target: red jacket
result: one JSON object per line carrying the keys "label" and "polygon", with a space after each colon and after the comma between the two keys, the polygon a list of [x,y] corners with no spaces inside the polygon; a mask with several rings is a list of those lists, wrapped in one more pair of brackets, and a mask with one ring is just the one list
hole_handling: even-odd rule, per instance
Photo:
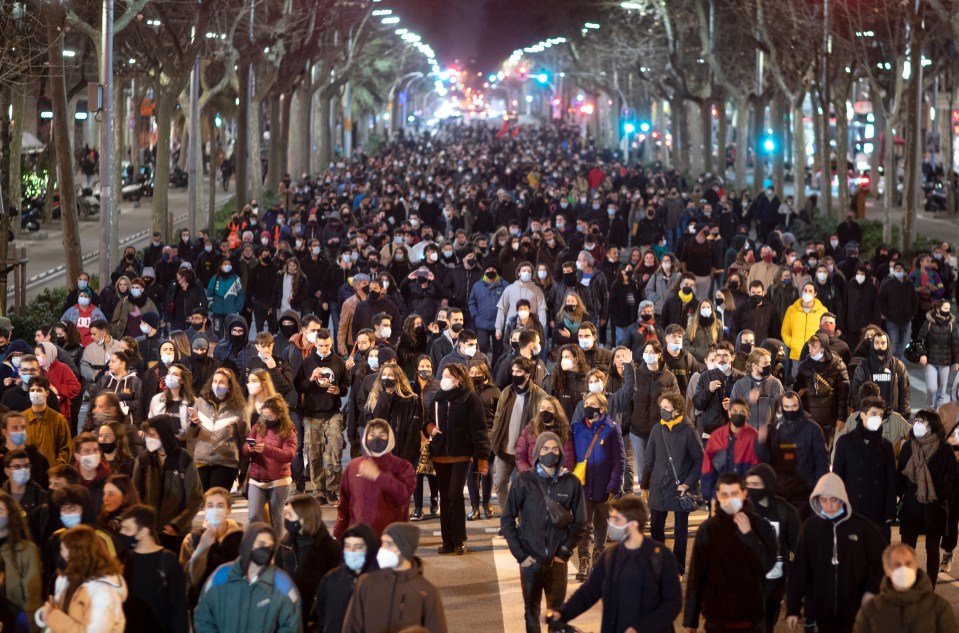
{"label": "red jacket", "polygon": [[60,407],[60,412],[68,422],[71,420],[71,410],[70,403],[73,398],[80,394],[81,390],[80,382],[67,365],[54,359],[50,367],[47,371],[47,376],[51,384],[57,391]]}
{"label": "red jacket", "polygon": [[758,431],[747,423],[736,435],[733,444],[732,456],[728,455],[731,434],[730,429],[731,424],[727,423],[714,431],[710,436],[706,445],[702,465],[701,492],[706,499],[711,499],[715,491],[716,483],[719,476],[724,473],[734,471],[744,478],[750,469],[760,463],[756,451],[756,444],[758,440]]}
{"label": "red jacket", "polygon": [[[409,501],[416,483],[416,473],[409,461],[388,453],[378,457],[364,456],[350,461],[343,473],[336,521],[333,532],[334,538],[339,538],[348,527],[360,522],[369,523],[378,538],[390,523],[408,521]],[[381,472],[375,481],[357,475],[362,461],[373,459]]]}
{"label": "red jacket", "polygon": [[251,428],[249,438],[265,445],[263,454],[250,451],[248,443],[244,442],[242,446],[243,453],[250,456],[249,477],[260,482],[269,482],[291,477],[291,463],[296,453],[297,445],[297,435],[294,429],[287,438],[283,438],[274,431],[268,429],[265,436],[256,432],[259,425],[255,425]]}
{"label": "red jacket", "polygon": [[[532,424],[527,424],[521,431],[515,447],[515,456],[516,468],[521,472],[532,470],[535,459],[533,452],[535,448],[536,440],[533,434]],[[570,471],[574,470],[575,464],[575,451],[572,438],[572,433],[570,432],[563,450],[564,461],[563,467]]]}

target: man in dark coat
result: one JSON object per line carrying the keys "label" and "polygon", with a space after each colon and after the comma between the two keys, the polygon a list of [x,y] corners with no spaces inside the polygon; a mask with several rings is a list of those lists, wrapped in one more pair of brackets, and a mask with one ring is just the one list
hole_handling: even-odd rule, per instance
{"label": "man in dark coat", "polygon": [[819,333],[812,336],[807,343],[810,354],[800,362],[794,387],[801,395],[803,406],[809,417],[821,427],[829,444],[836,427],[844,423],[846,417],[849,392],[849,379],[846,367],[840,357],[829,349],[827,335]]}
{"label": "man in dark coat", "polygon": [[753,280],[749,285],[749,302],[738,305],[730,316],[729,331],[733,333],[737,333],[747,329],[754,332],[757,340],[761,341],[771,336],[777,337],[781,334],[782,326],[781,318],[774,303],[765,297],[765,289],[761,280]]}

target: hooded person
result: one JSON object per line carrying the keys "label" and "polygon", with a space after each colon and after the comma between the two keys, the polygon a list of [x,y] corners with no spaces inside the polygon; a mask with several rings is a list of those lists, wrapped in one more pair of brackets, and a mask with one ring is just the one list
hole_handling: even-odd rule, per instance
{"label": "hooded person", "polygon": [[194,623],[197,631],[270,631],[274,633],[300,633],[302,629],[300,596],[293,580],[272,562],[277,549],[276,535],[271,527],[263,523],[252,523],[247,528],[241,541],[239,558],[216,569],[206,584],[194,614]]}
{"label": "hooded person", "polygon": [[56,389],[56,395],[59,401],[60,412],[68,421],[72,421],[72,415],[71,401],[81,394],[82,387],[77,377],[77,372],[64,363],[59,361],[57,347],[51,342],[41,342],[36,345],[43,351],[42,357],[38,356],[41,370],[49,379],[52,387]]}
{"label": "hooded person", "polygon": [[416,484],[416,473],[409,461],[392,454],[395,444],[393,432],[388,422],[378,417],[367,423],[361,441],[363,456],[350,461],[343,474],[336,522],[332,533],[336,539],[351,525],[361,522],[369,523],[376,534],[381,534],[384,528],[392,523],[407,521],[409,500]]}
{"label": "hooded person", "polygon": [[881,558],[885,543],[878,529],[868,518],[853,511],[842,479],[834,473],[826,473],[818,481],[808,500],[814,514],[802,525],[793,566],[787,582],[787,625],[794,630],[801,612],[805,618],[807,630],[816,624],[824,631],[851,631],[859,607],[879,592],[883,571]]}
{"label": "hooded person", "polygon": [[766,631],[773,631],[780,614],[782,600],[785,594],[786,582],[796,549],[801,525],[798,512],[788,501],[777,495],[777,474],[769,464],[758,464],[749,470],[745,479],[748,497],[756,514],[765,519],[772,525],[778,537],[779,547],[776,564],[766,575],[765,587],[766,603]]}
{"label": "hooded person", "polygon": [[315,618],[317,626],[316,631],[336,633],[341,631],[351,597],[361,576],[378,568],[377,555],[380,543],[372,529],[367,523],[358,523],[347,528],[340,536],[343,563],[326,573],[319,585],[315,600]]}
{"label": "hooded person", "polygon": [[[519,473],[508,495],[501,517],[501,529],[512,554],[519,564],[524,599],[527,631],[541,631],[539,621],[541,594],[545,591],[548,609],[559,609],[565,597],[565,583],[554,582],[558,576],[566,578],[568,562],[576,545],[587,528],[583,487],[575,476],[562,467],[565,459],[563,444],[558,435],[550,431],[544,431],[537,436],[533,452],[534,468]],[[556,505],[564,508],[565,525],[556,523]]]}
{"label": "hooded person", "polygon": [[224,340],[216,346],[213,357],[221,366],[229,368],[239,373],[247,366],[247,361],[257,355],[257,351],[254,345],[249,341],[249,328],[246,319],[237,314],[231,314],[225,318],[223,332]]}
{"label": "hooded person", "polygon": [[415,554],[419,543],[420,531],[418,527],[406,522],[394,522],[385,527],[376,559],[380,569],[367,573],[360,578],[349,604],[342,629],[342,633],[386,633],[403,630],[411,626],[418,625],[433,633],[448,633],[446,619],[439,591],[424,577],[422,561]]}
{"label": "hooded person", "polygon": [[898,633],[904,631],[921,631],[925,633],[945,633],[959,630],[953,608],[945,598],[935,593],[933,585],[925,571],[917,566],[915,551],[909,545],[898,543],[887,547],[882,556],[885,575],[881,582],[879,595],[864,605],[857,615],[854,629],[855,633]]}
{"label": "hooded person", "polygon": [[133,480],[142,502],[156,509],[157,517],[157,531],[164,546],[177,552],[180,541],[191,531],[193,520],[203,502],[202,488],[196,466],[190,453],[181,446],[177,439],[177,434],[180,430],[180,420],[170,415],[160,415],[141,423],[147,450],[136,461],[133,473]]}
{"label": "hooded person", "polygon": [[282,358],[286,358],[286,350],[290,346],[292,337],[300,331],[301,325],[301,321],[298,313],[293,310],[288,310],[281,313],[278,320],[278,332],[274,338],[274,354]]}

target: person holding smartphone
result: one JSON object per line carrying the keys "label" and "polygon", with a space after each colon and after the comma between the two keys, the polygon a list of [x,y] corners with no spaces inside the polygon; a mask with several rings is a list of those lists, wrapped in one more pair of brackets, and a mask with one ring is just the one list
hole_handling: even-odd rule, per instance
{"label": "person holding smartphone", "polygon": [[[283,529],[282,513],[292,483],[291,464],[297,448],[297,435],[285,401],[281,395],[274,395],[265,401],[260,410],[257,422],[253,425],[242,449],[243,454],[250,457],[248,498],[249,502],[249,518],[251,523],[268,522],[280,534]],[[270,507],[269,516],[265,516],[264,511],[267,501]]]}

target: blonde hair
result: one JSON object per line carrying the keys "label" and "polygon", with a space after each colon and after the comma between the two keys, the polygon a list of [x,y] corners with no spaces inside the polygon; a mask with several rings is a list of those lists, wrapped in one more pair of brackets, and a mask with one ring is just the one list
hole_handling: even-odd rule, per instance
{"label": "blonde hair", "polygon": [[387,368],[391,369],[392,374],[396,381],[395,390],[397,395],[403,398],[408,398],[413,397],[414,393],[406,375],[398,365],[392,363],[388,363],[381,368],[368,396],[366,406],[366,410],[372,413],[385,390],[382,384],[382,371]]}
{"label": "blonde hair", "polygon": [[[255,376],[262,385],[261,394],[266,394],[265,401],[277,395],[276,391],[269,374],[269,371],[263,368],[258,368],[250,371],[249,376]],[[245,415],[247,422],[251,421],[254,413],[256,412],[256,397],[251,395],[247,398],[245,410]]]}
{"label": "blonde hair", "polygon": [[713,317],[713,321],[707,330],[713,339],[709,342],[716,343],[721,341],[722,328],[719,320],[716,315],[715,301],[704,299],[699,302],[697,310],[689,316],[687,330],[686,334],[687,340],[691,341],[695,339],[700,328],[699,319],[700,312],[704,303],[708,303],[712,311]]}

